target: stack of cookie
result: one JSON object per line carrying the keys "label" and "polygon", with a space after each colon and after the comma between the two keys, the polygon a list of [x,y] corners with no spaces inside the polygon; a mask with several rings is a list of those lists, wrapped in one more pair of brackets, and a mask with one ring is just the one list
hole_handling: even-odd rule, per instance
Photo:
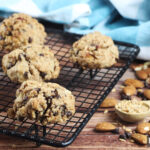
{"label": "stack of cookie", "polygon": [[44,45],[46,34],[43,25],[36,20],[29,16],[24,14],[14,14],[3,21],[0,26],[0,51],[10,52],[2,57],[2,68],[5,74],[9,77],[11,81],[16,82],[22,83],[21,87],[17,90],[16,94],[16,98],[14,102],[13,108],[8,110],[8,117],[19,119],[19,120],[30,119],[38,121],[44,125],[49,123],[62,122],[68,119],[74,114],[75,110],[75,99],[71,92],[57,84],[53,83],[45,83],[45,81],[49,81],[59,76],[60,69],[58,60],[55,57],[53,53],[49,48],[49,47]]}

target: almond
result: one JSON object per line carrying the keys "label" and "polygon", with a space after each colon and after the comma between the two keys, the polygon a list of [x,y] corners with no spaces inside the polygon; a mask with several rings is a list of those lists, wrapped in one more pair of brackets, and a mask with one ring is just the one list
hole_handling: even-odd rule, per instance
{"label": "almond", "polygon": [[145,82],[145,86],[146,88],[150,88],[150,77],[148,77]]}
{"label": "almond", "polygon": [[148,68],[146,69],[143,70],[148,74],[150,74],[150,68]]}
{"label": "almond", "polygon": [[100,122],[102,123],[98,123],[95,128],[96,131],[111,131],[116,129],[116,126],[108,122]]}
{"label": "almond", "polygon": [[143,65],[143,69],[144,67],[146,69],[150,67],[150,61],[147,62],[146,61]]}
{"label": "almond", "polygon": [[150,123],[143,122],[143,123],[138,124],[136,130],[138,133],[145,134],[149,132],[150,130]]}
{"label": "almond", "polygon": [[144,87],[144,83],[142,81],[134,79],[126,79],[124,82],[124,84],[128,86],[128,85],[133,86],[136,88],[143,88]]}
{"label": "almond", "polygon": [[133,133],[131,137],[132,137],[132,140],[133,138],[135,142],[142,144],[144,144],[144,145],[148,143],[147,140],[147,135],[143,135],[138,133]]}
{"label": "almond", "polygon": [[134,71],[141,70],[142,70],[143,64],[134,64],[130,65],[130,68],[134,70]]}
{"label": "almond", "polygon": [[136,88],[134,86],[130,85],[123,88],[123,93],[128,96],[131,96],[136,94]]}
{"label": "almond", "polygon": [[117,104],[117,100],[116,99],[112,97],[112,98],[109,97],[105,99],[104,100],[100,106],[102,108],[106,108],[113,107]]}
{"label": "almond", "polygon": [[145,89],[143,93],[146,98],[150,100],[150,89],[146,89],[146,91]]}
{"label": "almond", "polygon": [[142,80],[146,80],[148,76],[148,74],[143,70],[139,70],[141,71],[136,71],[136,73],[135,73],[137,77],[138,78]]}

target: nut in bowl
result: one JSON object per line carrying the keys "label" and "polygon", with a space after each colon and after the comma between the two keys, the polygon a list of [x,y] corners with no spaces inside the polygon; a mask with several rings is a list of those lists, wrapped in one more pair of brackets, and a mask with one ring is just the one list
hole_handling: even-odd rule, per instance
{"label": "nut in bowl", "polygon": [[127,100],[122,100],[122,101],[118,103],[115,107],[115,111],[118,116],[123,120],[129,122],[137,122],[144,119],[145,118],[149,116],[150,116],[150,101],[146,101],[146,102],[144,101],[130,100],[131,101]]}

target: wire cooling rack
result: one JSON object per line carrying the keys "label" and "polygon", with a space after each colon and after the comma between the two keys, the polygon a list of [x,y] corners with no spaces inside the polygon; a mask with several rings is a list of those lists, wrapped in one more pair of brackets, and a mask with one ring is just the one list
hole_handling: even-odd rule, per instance
{"label": "wire cooling rack", "polygon": [[[19,85],[13,83],[3,74],[1,66],[0,69],[0,133],[8,135],[16,136],[24,138],[30,140],[35,141],[37,145],[44,144],[60,147],[66,146],[72,143],[89,120],[92,116],[101,103],[111,90],[124,73],[129,66],[131,62],[135,59],[140,49],[137,46],[130,44],[116,41],[115,44],[118,46],[120,54],[120,58],[115,66],[106,69],[96,70],[90,70],[84,71],[73,65],[69,60],[69,54],[68,52],[71,47],[72,43],[80,37],[78,35],[66,33],[56,30],[47,29],[48,34],[47,43],[54,52],[59,61],[60,61],[61,69],[60,75],[58,79],[53,81],[58,83],[63,86],[72,91],[76,98],[76,113],[66,123],[60,124],[58,123],[49,125],[44,127],[30,120],[26,120],[22,122],[8,118],[6,112],[8,108],[12,107],[15,96],[15,92]],[[3,54],[0,52],[0,59],[2,59]]]}

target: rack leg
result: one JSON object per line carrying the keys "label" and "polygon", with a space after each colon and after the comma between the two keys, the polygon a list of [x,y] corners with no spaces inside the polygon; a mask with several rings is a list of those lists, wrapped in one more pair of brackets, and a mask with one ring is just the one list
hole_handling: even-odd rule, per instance
{"label": "rack leg", "polygon": [[[38,127],[35,123],[34,125],[35,135],[37,139],[38,137]],[[42,145],[41,144],[40,142],[36,142],[36,146],[38,147]]]}
{"label": "rack leg", "polygon": [[78,63],[74,63],[73,67],[74,67],[77,68],[75,67],[79,68],[80,66]]}
{"label": "rack leg", "polygon": [[97,69],[93,70],[94,69],[90,69],[89,73],[90,71],[90,78],[93,79],[97,73],[99,71]]}
{"label": "rack leg", "polygon": [[39,147],[41,146],[41,143],[40,142],[36,142],[36,146]]}
{"label": "rack leg", "polygon": [[73,83],[77,77],[81,76],[80,75],[83,71],[83,69],[81,67],[80,69],[76,74],[72,80],[71,83]]}
{"label": "rack leg", "polygon": [[47,136],[46,135],[46,126],[43,126],[43,137]]}
{"label": "rack leg", "polygon": [[[34,124],[35,132],[36,137],[38,137],[38,127],[39,126],[35,125]],[[46,135],[46,126],[44,126],[42,127],[43,131],[43,137],[47,136]],[[38,147],[42,145],[41,144],[40,142],[36,142],[36,146]]]}

